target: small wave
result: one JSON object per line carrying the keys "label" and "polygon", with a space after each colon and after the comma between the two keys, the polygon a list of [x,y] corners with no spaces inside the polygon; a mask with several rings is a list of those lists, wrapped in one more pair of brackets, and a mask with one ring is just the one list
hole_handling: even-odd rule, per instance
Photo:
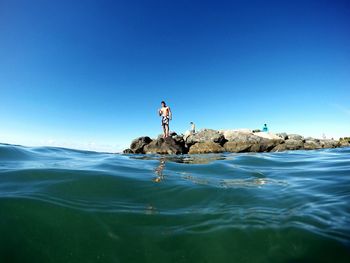
{"label": "small wave", "polygon": [[[0,149],[0,210],[3,224],[19,230],[24,225],[36,226],[38,236],[47,231],[46,225],[55,225],[59,217],[66,230],[76,228],[76,234],[84,240],[81,224],[87,229],[96,227],[96,235],[104,235],[111,242],[145,242],[149,240],[156,242],[170,236],[174,238],[186,237],[184,241],[204,237],[208,240],[215,240],[222,235],[231,242],[242,242],[242,250],[247,241],[253,242],[254,238],[287,248],[289,243],[295,243],[302,239],[309,240],[310,244],[335,244],[336,251],[346,257],[346,248],[350,247],[350,212],[349,208],[350,194],[350,149],[339,149],[277,153],[235,154],[228,153],[193,156],[126,155],[80,151],[50,147],[33,148],[1,144]],[[263,239],[261,232],[270,237],[270,241]],[[6,242],[3,234],[0,241]],[[1,227],[2,232],[7,233],[5,228]],[[81,223],[74,225],[75,219]],[[252,240],[246,237],[252,234]]]}

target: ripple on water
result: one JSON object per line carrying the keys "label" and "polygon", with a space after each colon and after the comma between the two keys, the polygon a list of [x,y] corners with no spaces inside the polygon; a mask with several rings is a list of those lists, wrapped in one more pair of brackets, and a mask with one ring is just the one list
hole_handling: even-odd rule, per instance
{"label": "ripple on water", "polygon": [[[0,145],[0,201],[2,244],[12,244],[10,230],[21,237],[21,231],[32,231],[30,227],[37,226],[32,235],[59,245],[60,231],[54,232],[55,241],[49,241],[44,234],[50,229],[60,228],[70,239],[64,241],[75,249],[74,254],[81,250],[74,240],[77,236],[84,244],[88,238],[83,230],[87,228],[95,232],[96,240],[89,238],[94,245],[109,255],[113,255],[112,247],[128,251],[128,247],[116,244],[126,243],[145,253],[146,246],[157,256],[168,254],[155,245],[161,243],[180,248],[183,244],[199,248],[198,253],[205,253],[208,243],[234,246],[241,251],[253,252],[255,240],[271,244],[266,248],[273,257],[277,258],[281,249],[287,251],[292,244],[299,244],[298,253],[308,255],[312,249],[321,249],[325,255],[338,255],[339,259],[348,259],[350,243],[350,149],[253,154],[219,154],[172,156],[145,155],[126,155],[90,152],[56,148],[29,148],[18,146]],[[25,235],[21,238],[22,246],[28,246],[38,251]],[[227,247],[220,255],[234,256]],[[322,257],[306,257],[313,261],[322,262]],[[42,245],[42,249],[48,253],[50,246]],[[256,252],[256,260],[265,254]],[[70,236],[74,228],[75,237]],[[0,250],[0,257],[6,253]],[[287,261],[294,258],[290,256]]]}

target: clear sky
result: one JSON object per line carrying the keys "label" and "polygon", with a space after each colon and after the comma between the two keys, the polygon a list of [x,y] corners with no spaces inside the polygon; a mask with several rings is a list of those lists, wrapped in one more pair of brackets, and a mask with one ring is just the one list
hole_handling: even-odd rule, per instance
{"label": "clear sky", "polygon": [[350,2],[337,0],[242,1],[202,1],[179,0],[173,1],[93,0],[0,0],[0,142],[15,143],[27,145],[50,145],[105,151],[119,151],[128,146],[133,138],[144,135],[155,136],[162,132],[157,111],[161,100],[165,100],[174,112],[170,129],[180,133],[188,129],[190,121],[194,121],[198,128],[230,129],[243,128],[260,128],[266,122],[271,131],[297,133],[307,136],[321,137],[323,133],[328,137],[350,136]]}

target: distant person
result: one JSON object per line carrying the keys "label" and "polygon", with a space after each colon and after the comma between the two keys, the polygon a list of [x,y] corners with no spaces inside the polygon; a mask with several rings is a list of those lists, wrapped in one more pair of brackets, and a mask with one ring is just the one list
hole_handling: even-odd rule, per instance
{"label": "distant person", "polygon": [[195,132],[195,124],[192,122],[190,122],[191,127],[190,131],[193,135]]}
{"label": "distant person", "polygon": [[161,124],[163,128],[163,138],[169,137],[169,123],[172,118],[172,114],[170,108],[170,106],[169,108],[163,100],[161,103],[161,109],[159,109],[158,114],[159,112],[159,116],[161,116]]}
{"label": "distant person", "polygon": [[267,124],[264,124],[263,128],[262,129],[263,132],[268,132],[268,129]]}

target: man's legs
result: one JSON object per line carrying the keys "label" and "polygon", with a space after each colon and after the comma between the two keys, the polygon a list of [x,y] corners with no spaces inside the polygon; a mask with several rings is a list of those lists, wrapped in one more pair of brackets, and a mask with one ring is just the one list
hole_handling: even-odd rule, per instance
{"label": "man's legs", "polygon": [[165,137],[169,137],[169,124],[166,124],[165,127]]}
{"label": "man's legs", "polygon": [[166,125],[164,124],[162,125],[163,129],[163,138],[167,137],[166,136],[167,131],[166,130]]}

